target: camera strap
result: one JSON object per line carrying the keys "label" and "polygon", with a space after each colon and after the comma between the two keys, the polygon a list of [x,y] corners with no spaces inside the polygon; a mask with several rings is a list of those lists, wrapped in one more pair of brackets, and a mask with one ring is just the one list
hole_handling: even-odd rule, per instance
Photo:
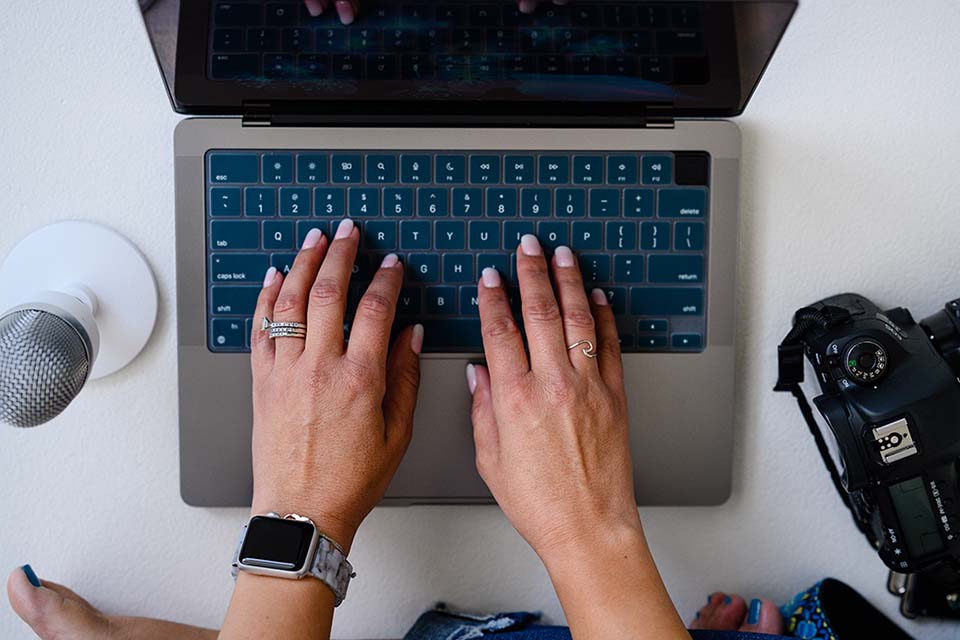
{"label": "camera strap", "polygon": [[831,313],[834,308],[817,309],[808,307],[800,310],[795,315],[793,327],[778,348],[778,381],[773,390],[779,392],[789,392],[794,396],[839,497],[850,512],[857,529],[873,543],[877,540],[872,531],[857,518],[850,496],[844,488],[840,473],[832,456],[801,385],[804,379],[804,344],[807,333],[812,330],[822,330],[831,322],[837,320],[837,314]]}

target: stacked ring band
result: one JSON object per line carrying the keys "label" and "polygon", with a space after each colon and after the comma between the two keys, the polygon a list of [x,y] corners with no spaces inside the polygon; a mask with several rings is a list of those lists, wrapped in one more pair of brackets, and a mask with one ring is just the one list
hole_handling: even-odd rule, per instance
{"label": "stacked ring band", "polygon": [[306,339],[307,325],[303,323],[295,322],[273,322],[268,318],[264,317],[262,321],[261,331],[269,331],[269,338],[272,339],[288,337],[293,338]]}

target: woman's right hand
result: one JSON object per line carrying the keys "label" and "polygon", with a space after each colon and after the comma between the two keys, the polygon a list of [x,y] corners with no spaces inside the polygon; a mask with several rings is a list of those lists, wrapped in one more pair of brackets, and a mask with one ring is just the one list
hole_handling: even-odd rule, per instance
{"label": "woman's right hand", "polygon": [[[479,302],[485,352],[489,369],[478,365],[467,368],[468,383],[474,395],[473,416],[478,469],[510,521],[541,557],[577,538],[588,538],[602,531],[639,529],[640,523],[635,501],[627,424],[627,410],[617,328],[611,308],[603,292],[596,289],[588,300],[574,254],[566,247],[557,248],[550,269],[535,236],[524,236],[516,258],[523,317],[530,353],[528,358],[506,294],[496,270],[483,271]],[[583,346],[568,350],[567,346],[585,339],[595,345],[598,357],[592,359],[582,352]],[[555,296],[550,271],[558,289]]]}
{"label": "woman's right hand", "polygon": [[[594,290],[588,300],[576,258],[568,247],[557,248],[550,268],[535,236],[523,236],[516,260],[524,325],[529,347],[529,359],[498,272],[486,268],[479,287],[479,305],[487,366],[468,366],[467,381],[474,398],[473,419],[478,469],[509,520],[543,560],[565,612],[574,639],[617,638],[670,640],[689,637],[663,584],[645,540],[635,501],[623,373],[616,322],[603,290]],[[582,340],[593,344],[598,357],[587,357]]]}

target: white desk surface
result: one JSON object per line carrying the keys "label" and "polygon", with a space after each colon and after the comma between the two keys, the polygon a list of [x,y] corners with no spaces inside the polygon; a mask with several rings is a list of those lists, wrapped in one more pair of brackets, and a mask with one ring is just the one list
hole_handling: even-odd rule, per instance
{"label": "white desk surface", "polygon": [[[923,317],[960,293],[958,270],[960,227],[960,76],[957,64],[960,5],[953,0],[923,2],[806,0],[747,112],[738,120],[744,135],[739,291],[738,425],[733,498],[720,508],[643,508],[642,516],[661,571],[682,614],[688,619],[716,588],[783,601],[828,574],[846,581],[903,624],[884,588],[885,569],[856,530],[833,490],[791,396],[772,393],[776,372],[775,348],[797,307],[829,294],[853,289],[887,306],[905,305]],[[156,272],[161,294],[160,322],[145,352],[129,369],[90,385],[59,420],[31,432],[0,428],[0,514],[0,569],[31,562],[42,577],[64,582],[108,611],[155,616],[214,626],[222,619],[232,586],[228,565],[245,513],[241,510],[203,510],[185,507],[178,494],[172,133],[178,118],[170,109],[134,2],[87,2],[8,2],[0,26],[0,257],[30,229],[64,218],[92,219],[111,225],[140,245]],[[360,575],[336,618],[335,635],[340,638],[396,638],[436,599],[478,609],[539,609],[551,623],[563,618],[543,568],[496,507],[378,508],[364,524],[351,555]],[[918,638],[957,638],[959,626],[905,624]],[[0,637],[30,638],[8,607],[0,605]]]}

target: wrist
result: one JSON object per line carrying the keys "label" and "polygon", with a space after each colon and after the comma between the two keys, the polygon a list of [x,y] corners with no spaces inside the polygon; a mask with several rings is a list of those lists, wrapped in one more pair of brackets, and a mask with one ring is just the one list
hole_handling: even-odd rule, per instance
{"label": "wrist", "polygon": [[605,522],[599,522],[580,528],[546,544],[535,550],[550,573],[561,573],[568,569],[577,571],[586,566],[597,566],[598,561],[602,563],[606,559],[616,559],[626,553],[648,553],[647,543],[639,517]]}
{"label": "wrist", "polygon": [[310,519],[321,534],[336,543],[342,550],[345,556],[349,554],[354,539],[357,531],[357,526],[353,525],[340,516],[313,509],[301,502],[284,498],[273,498],[259,497],[255,495],[251,508],[251,516],[262,515],[273,512],[282,516],[293,513]]}

